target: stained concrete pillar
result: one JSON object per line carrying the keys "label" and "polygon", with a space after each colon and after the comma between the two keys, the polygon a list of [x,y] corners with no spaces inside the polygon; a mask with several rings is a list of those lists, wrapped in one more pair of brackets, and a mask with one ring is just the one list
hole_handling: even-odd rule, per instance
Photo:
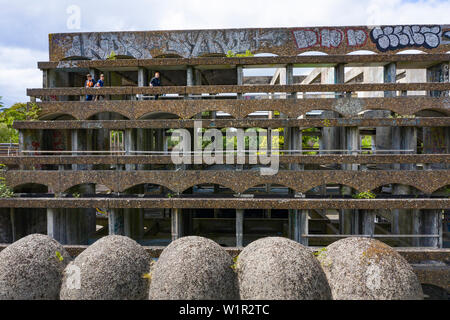
{"label": "stained concrete pillar", "polygon": [[13,234],[13,225],[11,219],[11,211],[9,210],[13,210],[15,209],[4,208],[0,208],[0,243],[11,243],[14,241]]}
{"label": "stained concrete pillar", "polygon": [[[87,153],[83,152],[78,153],[77,151],[87,151],[88,141],[90,138],[87,134],[87,130],[73,129],[75,130],[71,130],[71,139],[72,151],[75,151],[71,154],[74,156],[82,156],[86,154]],[[73,164],[72,165],[72,170],[87,170],[87,165]]]}
{"label": "stained concrete pillar", "polygon": [[[147,69],[143,67],[139,67],[138,70],[138,85],[139,87],[143,87],[148,86],[148,71]],[[138,95],[138,100],[143,100],[143,95],[141,94]]]}
{"label": "stained concrete pillar", "polygon": [[183,220],[182,213],[181,209],[177,208],[173,208],[171,211],[171,227],[172,241],[174,241],[183,236]]}
{"label": "stained concrete pillar", "polygon": [[[135,129],[125,129],[124,134],[124,140],[125,154],[128,155],[135,155],[134,151],[136,150],[136,133],[137,133]],[[127,171],[135,170],[136,166],[133,164],[126,164],[125,167]]]}
{"label": "stained concrete pillar", "polygon": [[[87,245],[89,242],[89,238],[96,232],[96,213],[94,208],[83,208],[79,209],[65,208],[47,208],[47,234],[62,244],[69,245]],[[90,196],[95,193],[95,184],[85,184],[83,185],[77,186],[68,191],[71,193],[79,192],[81,196],[85,195]]]}
{"label": "stained concrete pillar", "polygon": [[[392,136],[391,127],[376,127],[376,151],[388,150],[392,149]],[[383,83],[396,83],[396,74],[397,72],[396,63],[390,63],[385,65],[383,69]],[[390,116],[392,112],[388,110],[377,110],[370,112],[370,117],[377,118],[386,118]],[[384,97],[396,97],[396,92],[394,91],[384,91]],[[381,164],[376,166],[381,169],[390,169],[392,165],[386,164]]]}
{"label": "stained concrete pillar", "polygon": [[[364,211],[358,212],[357,210],[347,209],[339,209],[340,221],[340,234],[358,234],[360,230],[359,229],[360,219],[363,218],[366,220],[370,219],[370,215],[369,215]],[[345,146],[348,154],[358,154],[356,150],[360,149],[359,127],[348,127],[343,131],[345,132],[344,139]],[[353,193],[352,187],[344,185],[341,188],[341,194],[344,196],[351,196]],[[344,164],[342,169],[349,170],[358,170],[358,164]]]}
{"label": "stained concrete pillar", "polygon": [[[243,66],[239,65],[236,67],[237,77],[237,85],[243,85],[244,74],[243,70]],[[238,93],[237,95],[237,99],[242,99],[243,96],[242,93]]]}
{"label": "stained concrete pillar", "polygon": [[109,212],[108,217],[108,225],[109,235],[125,235],[124,211],[120,209],[111,209],[107,212]]}
{"label": "stained concrete pillar", "polygon": [[244,217],[244,209],[236,209],[236,247],[243,247],[243,235]]}
{"label": "stained concrete pillar", "polygon": [[[414,127],[394,127],[391,129],[392,139],[392,146],[393,150],[413,150],[407,152],[401,151],[402,154],[417,154],[417,129]],[[391,223],[392,227],[391,232],[394,234],[414,234],[414,215],[411,209],[395,209],[390,212],[392,212],[392,221]],[[410,186],[398,184],[393,184],[393,195],[412,195],[412,190]],[[416,170],[416,164],[394,164],[392,169],[399,170]],[[414,244],[416,241],[412,238],[405,239],[402,239],[402,245]]]}
{"label": "stained concrete pillar", "polygon": [[143,238],[144,232],[144,209],[140,208],[134,209],[124,209],[124,232],[125,236],[129,237],[135,240],[139,240]]}
{"label": "stained concrete pillar", "polygon": [[[420,231],[422,234],[437,235],[440,237],[428,238],[422,238],[421,241],[422,246],[431,247],[442,247],[442,210],[421,210],[419,217],[420,223]],[[450,127],[423,127],[423,154],[446,154],[450,153]],[[427,69],[426,74],[427,82],[449,82],[449,63],[442,63]],[[424,170],[441,170],[449,168],[448,164],[424,164]],[[429,91],[427,96],[438,97],[449,97],[449,91]],[[436,114],[435,116],[440,116]]]}

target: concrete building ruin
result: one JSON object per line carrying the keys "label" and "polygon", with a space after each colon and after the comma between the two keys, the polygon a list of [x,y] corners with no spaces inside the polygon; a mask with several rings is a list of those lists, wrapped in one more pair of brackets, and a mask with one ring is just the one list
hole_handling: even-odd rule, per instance
{"label": "concrete building ruin", "polygon": [[[31,233],[45,233],[68,246],[86,245],[107,234],[127,235],[152,250],[184,235],[203,235],[227,247],[241,247],[263,236],[285,236],[309,246],[322,246],[349,235],[374,237],[396,247],[421,247],[417,249],[399,249],[413,264],[425,260],[440,260],[445,266],[435,272],[423,271],[422,280],[449,287],[448,247],[450,138],[449,97],[450,25],[413,25],[409,26],[286,28],[49,34],[49,61],[37,63],[43,74],[42,88],[26,90],[30,100],[40,108],[39,120],[15,122],[14,127],[20,132],[20,149],[18,155],[0,158],[7,168],[1,173],[18,197],[0,199],[0,243],[11,243]],[[279,156],[279,172],[273,175],[261,175],[258,169],[268,165],[248,163],[253,150],[236,148],[230,157],[244,153],[244,163],[194,164],[173,165],[171,154],[175,144],[171,136],[174,129],[185,129],[194,136],[194,123],[199,121],[204,129],[255,128],[269,135],[276,130],[281,138],[258,140],[258,148],[262,145]],[[85,89],[83,85],[87,72],[97,79],[102,72],[107,80],[103,89]],[[162,87],[148,87],[149,80],[157,70],[161,72]],[[248,49],[254,56],[227,57],[227,53],[244,53]],[[105,97],[96,101],[84,101],[87,94]],[[411,54],[408,50],[420,50],[421,54]]]}

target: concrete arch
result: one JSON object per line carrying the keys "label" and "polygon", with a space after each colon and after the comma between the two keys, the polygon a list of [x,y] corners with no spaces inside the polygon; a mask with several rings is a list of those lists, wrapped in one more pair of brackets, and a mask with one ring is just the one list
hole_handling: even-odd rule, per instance
{"label": "concrete arch", "polygon": [[177,58],[179,59],[184,58],[182,56],[176,53],[172,53],[168,52],[170,53],[161,54],[153,57],[154,59],[158,59],[173,58]]}
{"label": "concrete arch", "polygon": [[[294,191],[296,190],[286,184],[280,183],[268,183],[270,184],[270,188],[276,187],[279,188],[286,188],[290,191]],[[249,190],[253,188],[264,188],[267,183],[262,183],[264,184],[260,184],[252,186],[243,192],[246,193],[250,193]],[[268,194],[272,194],[274,192],[270,191],[266,193]]]}
{"label": "concrete arch", "polygon": [[175,113],[166,111],[150,111],[152,112],[148,112],[141,114],[137,114],[136,116],[138,120],[155,119],[177,119],[181,118],[181,116]]}
{"label": "concrete arch", "polygon": [[369,50],[357,50],[353,51],[346,53],[346,55],[368,55],[377,54],[376,52]]}
{"label": "concrete arch", "polygon": [[81,120],[75,114],[75,112],[71,113],[70,111],[66,112],[56,112],[54,113],[52,112],[41,115],[38,119],[41,120]]}
{"label": "concrete arch", "polygon": [[415,49],[404,49],[406,50],[397,51],[399,52],[395,53],[396,54],[427,54],[427,52],[421,50]]}
{"label": "concrete arch", "polygon": [[60,60],[62,61],[70,61],[87,60],[91,60],[90,58],[83,56],[68,56],[70,57],[66,57],[62,59]]}
{"label": "concrete arch", "polygon": [[24,183],[16,185],[12,188],[15,194],[16,193],[47,193],[49,189],[50,188],[46,185],[39,183],[35,182],[32,182],[28,183]]}
{"label": "concrete arch", "polygon": [[311,55],[315,56],[320,55],[329,55],[325,52],[315,50],[311,50],[309,51],[305,51],[297,55],[298,56],[304,56]]}
{"label": "concrete arch", "polygon": [[[132,189],[140,187],[144,188],[143,187],[147,184],[151,184],[152,186],[161,187],[168,189],[169,192],[173,192],[174,191],[161,184],[151,183],[142,183],[140,184],[134,185],[128,188],[123,190],[122,192],[124,193],[128,193],[132,192]],[[160,193],[163,194],[163,192]]]}
{"label": "concrete arch", "polygon": [[203,53],[198,55],[198,57],[206,58],[209,57],[226,57],[226,53],[216,52],[218,53]]}
{"label": "concrete arch", "polygon": [[[253,55],[255,57],[275,57],[280,55],[275,53],[274,53],[269,50],[270,51],[264,52],[259,52]],[[245,51],[243,52],[238,52],[242,54],[246,52]]]}
{"label": "concrete arch", "polygon": [[445,109],[437,108],[424,108],[419,110],[418,110],[412,115],[419,116],[425,116],[423,117],[432,116],[436,117],[445,116],[450,116],[450,108]]}
{"label": "concrete arch", "polygon": [[[193,186],[193,188],[198,187],[209,185],[213,185],[214,187],[216,186],[221,187],[227,189],[226,191],[234,191],[232,190],[226,186],[222,184],[212,183],[203,183],[201,184],[197,184]],[[195,193],[198,194],[202,194],[200,193]],[[209,192],[208,194],[210,194]]]}
{"label": "concrete arch", "polygon": [[124,112],[116,111],[101,111],[95,110],[90,113],[86,114],[86,120],[94,120],[93,118],[100,115],[101,116],[107,116],[115,120],[129,120],[132,118],[128,117],[131,114]]}
{"label": "concrete arch", "polygon": [[199,110],[193,110],[189,112],[186,116],[190,119],[193,119],[204,112],[221,112],[229,114],[233,119],[239,118],[239,111],[237,110],[225,110],[217,108],[207,108],[209,109],[205,109],[199,112],[196,112]]}

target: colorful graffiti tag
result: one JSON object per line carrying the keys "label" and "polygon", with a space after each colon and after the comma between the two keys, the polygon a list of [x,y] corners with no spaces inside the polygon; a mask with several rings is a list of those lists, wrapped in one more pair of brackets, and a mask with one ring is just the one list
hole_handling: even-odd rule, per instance
{"label": "colorful graffiti tag", "polygon": [[358,28],[346,28],[342,29],[338,28],[314,28],[312,29],[298,29],[292,31],[298,49],[304,49],[316,47],[329,48],[337,48],[342,45],[346,45],[350,47],[360,47],[366,44],[368,37],[366,29]]}
{"label": "colorful graffiti tag", "polygon": [[437,48],[440,44],[441,27],[439,25],[427,26],[411,25],[413,26],[392,26],[376,27],[370,31],[371,40],[375,43],[378,49],[383,52],[390,50],[395,50],[408,47],[423,47],[429,49]]}

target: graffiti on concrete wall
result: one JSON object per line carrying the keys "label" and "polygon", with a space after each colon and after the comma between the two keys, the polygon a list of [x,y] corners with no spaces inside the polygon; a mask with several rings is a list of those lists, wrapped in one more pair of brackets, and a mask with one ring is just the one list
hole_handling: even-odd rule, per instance
{"label": "graffiti on concrete wall", "polygon": [[230,50],[234,52],[244,52],[248,50],[253,51],[265,47],[280,47],[286,45],[289,40],[289,35],[285,31],[268,29],[270,30],[239,29],[241,30],[215,30],[148,33],[143,32],[95,33],[88,33],[68,35],[60,34],[52,36],[52,44],[63,48],[65,57],[84,57],[90,59],[106,59],[113,50],[115,54],[141,59],[152,58],[152,52],[169,53],[188,58],[210,53],[221,53],[225,54]]}
{"label": "graffiti on concrete wall", "polygon": [[408,47],[421,47],[429,49],[437,48],[440,44],[441,34],[441,28],[439,25],[427,26],[411,25],[413,26],[390,26],[376,27],[370,31],[371,40],[375,43],[378,49],[383,52],[390,50],[395,50]]}
{"label": "graffiti on concrete wall", "polygon": [[270,30],[265,31],[246,29],[238,30],[209,30],[193,32],[187,32],[173,33],[169,34],[164,46],[167,52],[173,52],[185,57],[192,57],[210,53],[226,53],[230,50],[234,52],[244,52],[247,50],[253,51],[265,47],[280,47],[285,45],[289,40],[287,33],[282,31]]}
{"label": "graffiti on concrete wall", "polygon": [[[177,31],[121,32],[54,34],[50,35],[50,55],[52,61],[60,61],[64,58],[101,60],[105,59],[114,51],[116,55],[139,59],[147,59],[169,54],[173,54],[186,58],[202,56],[208,54],[225,54],[230,50],[237,53],[249,50],[254,53],[272,53],[280,55],[296,55],[300,51],[305,51],[318,49],[324,52],[345,54],[357,50],[371,50],[381,52],[388,52],[397,51],[403,48],[423,48],[423,50],[439,49],[434,51],[445,52],[450,50],[450,25],[401,25],[391,26],[368,27],[362,26],[342,27],[282,28],[197,30]],[[61,67],[69,68],[72,64],[64,62]]]}
{"label": "graffiti on concrete wall", "polygon": [[56,42],[67,49],[65,55],[67,57],[83,57],[91,59],[106,59],[113,51],[118,55],[128,56],[140,59],[151,58],[150,54],[146,47],[135,34],[126,32],[128,33],[92,33],[68,36],[62,39],[55,39]]}
{"label": "graffiti on concrete wall", "polygon": [[360,28],[315,28],[311,29],[298,29],[292,31],[298,49],[305,49],[317,47],[318,48],[337,48],[342,45],[346,45],[350,47],[360,47],[366,44],[368,37],[366,29]]}

